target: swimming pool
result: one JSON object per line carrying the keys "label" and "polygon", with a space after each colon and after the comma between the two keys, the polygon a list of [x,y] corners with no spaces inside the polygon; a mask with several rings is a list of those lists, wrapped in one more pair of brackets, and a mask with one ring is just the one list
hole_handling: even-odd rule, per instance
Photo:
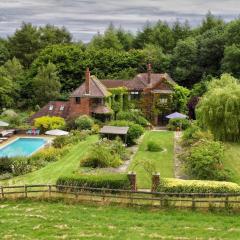
{"label": "swimming pool", "polygon": [[42,147],[43,147],[46,142],[47,142],[46,139],[40,138],[18,138],[4,147],[0,148],[0,157],[8,157],[25,156],[29,156],[38,150]]}

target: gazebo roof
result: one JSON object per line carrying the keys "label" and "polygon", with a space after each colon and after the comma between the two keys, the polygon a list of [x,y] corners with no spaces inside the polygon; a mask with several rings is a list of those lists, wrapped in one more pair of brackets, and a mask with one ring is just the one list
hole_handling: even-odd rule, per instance
{"label": "gazebo roof", "polygon": [[101,134],[106,134],[121,135],[126,135],[128,133],[129,127],[125,127],[109,126],[104,126],[100,131]]}

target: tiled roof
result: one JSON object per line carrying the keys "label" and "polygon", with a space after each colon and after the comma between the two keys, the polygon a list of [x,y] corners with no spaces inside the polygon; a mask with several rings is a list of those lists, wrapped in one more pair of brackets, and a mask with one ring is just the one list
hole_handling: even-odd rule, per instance
{"label": "tiled roof", "polygon": [[148,74],[146,73],[139,73],[134,79],[130,80],[101,80],[101,83],[107,87],[108,88],[126,87],[127,88],[130,90],[144,90],[144,89],[155,85],[162,82],[165,80],[169,81],[171,84],[175,84],[175,83],[168,74],[164,74],[152,73],[151,76],[151,85],[148,84]]}
{"label": "tiled roof", "polygon": [[90,97],[103,98],[108,96],[111,94],[107,91],[106,87],[96,78],[97,77],[91,76],[90,81],[90,86],[89,91],[90,89],[90,93],[88,96],[86,93],[86,87],[85,82],[71,94],[71,97]]}
{"label": "tiled roof", "polygon": [[42,108],[36,113],[32,115],[29,119],[29,122],[32,122],[34,119],[45,116],[55,116],[59,117],[66,118],[68,117],[69,109],[69,102],[59,101],[51,101]]}

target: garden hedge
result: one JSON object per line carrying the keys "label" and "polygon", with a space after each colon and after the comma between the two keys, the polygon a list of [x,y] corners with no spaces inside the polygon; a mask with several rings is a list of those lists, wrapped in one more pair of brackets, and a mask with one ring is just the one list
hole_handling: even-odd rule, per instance
{"label": "garden hedge", "polygon": [[81,187],[99,188],[118,189],[122,189],[126,190],[130,189],[130,182],[127,175],[125,174],[105,174],[97,175],[85,174],[83,175],[76,175],[59,177],[56,183],[58,185],[64,186],[64,185],[68,186]]}
{"label": "garden hedge", "polygon": [[211,181],[193,180],[185,180],[170,178],[161,178],[160,183],[157,190],[158,192],[179,193],[239,193],[240,191],[240,187],[238,184],[230,182]]}

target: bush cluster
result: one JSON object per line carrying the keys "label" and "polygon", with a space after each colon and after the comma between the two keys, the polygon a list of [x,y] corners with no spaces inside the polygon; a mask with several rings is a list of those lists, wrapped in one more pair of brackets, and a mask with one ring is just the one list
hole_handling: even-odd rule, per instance
{"label": "bush cluster", "polygon": [[43,116],[45,117],[36,118],[34,122],[34,126],[39,129],[43,132],[44,132],[48,130],[57,129],[63,129],[65,126],[65,121],[64,119],[60,117],[55,117],[54,115],[53,117],[47,116]]}
{"label": "bush cluster", "polygon": [[86,115],[85,115],[78,117],[75,121],[76,128],[80,130],[91,130],[94,124],[94,120],[90,117]]}
{"label": "bush cluster", "polygon": [[191,124],[189,120],[187,119],[175,118],[177,119],[170,119],[168,125],[167,124],[168,129],[172,131],[176,131],[178,129],[184,130],[188,128],[190,125]]}
{"label": "bush cluster", "polygon": [[130,121],[140,125],[144,127],[146,127],[150,125],[150,123],[146,120],[142,114],[142,113],[137,110],[133,110],[129,111],[122,111],[118,113],[117,114],[117,120],[121,120]]}
{"label": "bush cluster", "polygon": [[88,156],[82,160],[81,161],[80,165],[83,167],[100,168],[113,167],[117,167],[121,165],[122,161],[122,160],[126,160],[127,156],[127,153],[125,148],[120,140],[116,140],[112,141],[108,140],[102,140],[97,143],[93,145],[91,150]]}
{"label": "bush cluster", "polygon": [[114,126],[125,127],[129,127],[129,130],[127,136],[127,144],[130,145],[135,144],[137,139],[144,133],[144,128],[140,125],[130,121],[120,120],[115,120],[117,121],[112,121],[107,125]]}
{"label": "bush cluster", "polygon": [[159,147],[159,144],[153,141],[149,141],[147,144],[147,151],[154,152],[159,152],[163,151],[163,149],[160,145]]}
{"label": "bush cluster", "polygon": [[223,145],[219,142],[212,141],[206,140],[201,140],[194,145],[183,154],[183,159],[188,174],[192,177],[196,179],[209,180],[219,180],[221,181],[229,179],[229,172],[225,169],[223,165],[224,153],[224,149]]}
{"label": "bush cluster", "polygon": [[238,184],[229,182],[207,181],[195,180],[183,180],[171,178],[161,178],[160,185],[159,185],[157,190],[158,192],[177,193],[239,193],[240,191],[240,187]]}
{"label": "bush cluster", "polygon": [[[124,190],[130,189],[130,183],[127,175],[125,174],[108,174],[94,175],[86,174],[84,175],[75,175],[69,176],[59,177],[56,183],[57,185],[62,186],[66,186],[83,187],[98,188],[119,189],[126,189]],[[61,186],[60,189],[62,189]]]}
{"label": "bush cluster", "polygon": [[59,136],[54,139],[52,145],[56,148],[61,148],[65,146],[77,144],[78,142],[83,141],[85,140],[88,134],[87,132],[83,131],[79,132],[81,131],[73,130],[75,131],[71,131],[70,135],[66,136]]}
{"label": "bush cluster", "polygon": [[42,150],[33,155],[29,157],[22,157],[24,156],[17,157],[7,158],[9,157],[4,157],[0,158],[0,174],[2,179],[6,177],[7,178],[14,176],[22,175],[27,173],[38,169],[45,166],[50,162],[58,161],[63,155],[67,153],[68,149],[66,148],[61,149],[57,149],[53,147],[51,147]]}

